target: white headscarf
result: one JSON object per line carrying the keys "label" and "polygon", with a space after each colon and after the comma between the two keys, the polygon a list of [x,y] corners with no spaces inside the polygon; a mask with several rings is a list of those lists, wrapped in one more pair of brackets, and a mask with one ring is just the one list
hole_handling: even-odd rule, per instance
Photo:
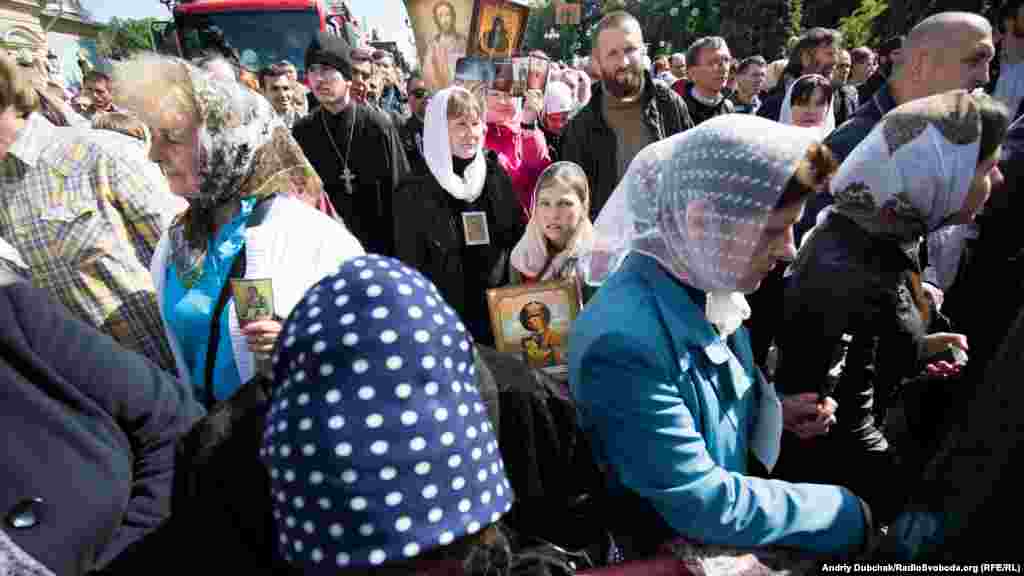
{"label": "white headscarf", "polygon": [[843,163],[830,185],[836,200],[831,210],[845,215],[873,235],[888,237],[902,243],[915,245],[921,237],[950,224],[951,218],[961,210],[977,170],[981,136],[981,116],[973,96],[965,90],[957,90],[906,103],[889,112]]}
{"label": "white headscarf", "polygon": [[[740,278],[720,265],[725,257],[734,262],[750,262],[759,242],[735,242],[734,229],[737,224],[761,225],[775,207],[809,147],[820,140],[813,131],[785,126],[753,115],[734,114],[715,117],[690,130],[648,146],[638,154],[597,219],[594,248],[582,267],[589,283],[600,283],[632,251],[653,257],[676,278],[708,294],[706,315],[723,336],[732,333],[749,314],[749,307],[739,290]],[[694,201],[706,201],[703,237],[691,239],[686,224],[688,205]],[[722,253],[728,244],[729,254]]]}
{"label": "white headscarf", "polygon": [[[589,218],[590,195],[589,182],[582,168],[575,163],[563,161],[550,164],[539,177],[534,191],[530,219],[525,234],[511,253],[511,264],[515,269],[528,276],[542,281],[556,278],[570,261],[589,251],[593,244],[594,228]],[[537,203],[541,187],[545,184],[548,175],[569,167],[578,171],[586,187],[585,196],[582,200],[582,217],[574,233],[562,251],[552,255],[549,249],[549,244],[536,215]]]}
{"label": "white headscarf", "polygon": [[[781,109],[780,119],[780,123],[788,125],[793,125],[792,105],[792,94],[795,86],[804,79],[817,77],[828,82],[824,77],[816,74],[809,74],[800,77],[795,81],[791,83],[787,89]],[[824,138],[835,129],[835,123],[834,106],[836,95],[834,92],[826,112],[823,125],[819,127],[807,128],[818,132],[820,138]]]}
{"label": "white headscarf", "polygon": [[454,197],[467,202],[473,202],[482,194],[486,176],[486,160],[483,153],[484,138],[481,137],[474,159],[466,169],[462,178],[454,173],[451,145],[449,137],[447,112],[449,96],[454,92],[459,91],[472,94],[462,87],[453,86],[440,91],[431,97],[426,109],[424,125],[423,150],[425,161],[431,173],[440,185]]}
{"label": "white headscarf", "polygon": [[549,114],[565,112],[569,112],[576,108],[576,99],[569,85],[561,81],[552,81],[548,83],[544,99],[544,113]]}

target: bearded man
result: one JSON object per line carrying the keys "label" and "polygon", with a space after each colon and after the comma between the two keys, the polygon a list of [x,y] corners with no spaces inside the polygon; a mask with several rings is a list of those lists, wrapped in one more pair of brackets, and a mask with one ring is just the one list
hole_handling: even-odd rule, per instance
{"label": "bearded man", "polygon": [[607,15],[598,23],[591,61],[600,77],[590,101],[569,124],[562,140],[561,159],[579,164],[584,170],[592,187],[590,217],[594,220],[623,176],[629,164],[640,150],[652,143],[689,129],[694,125],[684,100],[663,82],[653,79],[644,66],[645,46],[641,28],[637,19],[625,11],[618,11]]}

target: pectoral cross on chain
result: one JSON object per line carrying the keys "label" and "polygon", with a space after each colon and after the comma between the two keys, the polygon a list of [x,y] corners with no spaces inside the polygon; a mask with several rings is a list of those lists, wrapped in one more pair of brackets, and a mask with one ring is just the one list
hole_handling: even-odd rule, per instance
{"label": "pectoral cross on chain", "polygon": [[345,192],[349,195],[353,195],[353,190],[352,181],[356,179],[356,175],[350,170],[346,165],[340,176],[340,180],[344,181],[344,186]]}

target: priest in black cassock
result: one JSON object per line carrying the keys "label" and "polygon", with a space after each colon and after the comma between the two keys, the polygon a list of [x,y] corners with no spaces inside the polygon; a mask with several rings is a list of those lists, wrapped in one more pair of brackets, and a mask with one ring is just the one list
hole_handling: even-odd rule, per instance
{"label": "priest in black cassock", "polygon": [[407,172],[406,157],[396,130],[384,114],[354,101],[350,93],[352,74],[352,49],[344,38],[320,32],[305,53],[305,66],[310,86],[319,106],[295,124],[292,133],[323,181],[327,192],[339,215],[369,253],[392,255],[394,238],[392,211],[393,195],[401,177]]}

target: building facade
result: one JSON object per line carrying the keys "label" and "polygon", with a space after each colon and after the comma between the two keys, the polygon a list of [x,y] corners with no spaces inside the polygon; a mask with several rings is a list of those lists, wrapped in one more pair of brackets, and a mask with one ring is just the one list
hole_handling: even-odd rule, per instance
{"label": "building facade", "polygon": [[0,49],[12,55],[24,50],[45,57],[49,51],[56,55],[55,72],[68,88],[75,90],[81,85],[82,74],[77,61],[82,57],[94,64],[97,58],[97,41],[102,25],[91,21],[78,0],[48,0],[45,6],[34,0],[0,0]]}

